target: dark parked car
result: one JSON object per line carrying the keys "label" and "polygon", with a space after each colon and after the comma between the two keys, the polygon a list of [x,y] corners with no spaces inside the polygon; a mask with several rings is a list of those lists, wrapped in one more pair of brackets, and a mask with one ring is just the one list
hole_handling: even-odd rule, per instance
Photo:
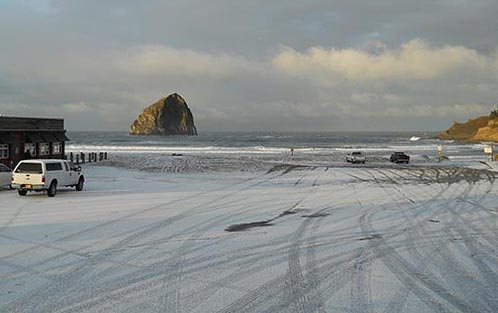
{"label": "dark parked car", "polygon": [[408,164],[410,160],[410,157],[403,152],[394,152],[390,157],[390,162],[396,163],[399,164],[403,163]]}

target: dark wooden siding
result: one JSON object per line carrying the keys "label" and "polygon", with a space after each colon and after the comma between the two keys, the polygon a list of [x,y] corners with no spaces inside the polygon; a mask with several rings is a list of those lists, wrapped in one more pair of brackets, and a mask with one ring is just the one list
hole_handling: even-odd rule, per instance
{"label": "dark wooden siding", "polygon": [[[9,159],[0,159],[0,162],[8,166],[13,167],[21,160],[27,157],[26,153],[24,152],[26,143],[32,143],[36,144],[36,154],[27,158],[63,158],[65,153],[65,142],[67,139],[64,128],[64,119],[29,118],[9,117],[0,117],[0,144],[9,144]],[[42,156],[38,154],[39,145],[43,143],[48,143],[50,151],[48,155]],[[61,154],[52,154],[53,142],[62,142]]]}

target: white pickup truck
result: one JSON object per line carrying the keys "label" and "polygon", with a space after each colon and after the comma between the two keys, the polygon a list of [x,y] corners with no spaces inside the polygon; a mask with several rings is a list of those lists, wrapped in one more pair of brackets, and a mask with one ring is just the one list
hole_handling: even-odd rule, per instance
{"label": "white pickup truck", "polygon": [[65,160],[59,160],[49,159],[43,160],[39,160],[23,160],[16,166],[12,174],[12,187],[18,190],[19,195],[24,196],[30,191],[47,191],[47,195],[51,197],[55,196],[58,186],[75,187],[77,191],[82,191],[85,179],[80,167],[73,164]]}
{"label": "white pickup truck", "polygon": [[352,163],[360,163],[365,164],[366,160],[366,156],[361,152],[357,151],[351,153],[346,156],[346,161]]}

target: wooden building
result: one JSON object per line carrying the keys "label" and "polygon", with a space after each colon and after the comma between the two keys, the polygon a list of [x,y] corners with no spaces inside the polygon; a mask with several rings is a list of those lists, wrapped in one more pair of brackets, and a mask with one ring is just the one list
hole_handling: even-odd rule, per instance
{"label": "wooden building", "polygon": [[21,160],[34,158],[41,159],[63,159],[65,154],[65,142],[69,140],[65,134],[64,123],[64,119],[34,118],[10,117],[0,116],[0,162],[12,168]]}

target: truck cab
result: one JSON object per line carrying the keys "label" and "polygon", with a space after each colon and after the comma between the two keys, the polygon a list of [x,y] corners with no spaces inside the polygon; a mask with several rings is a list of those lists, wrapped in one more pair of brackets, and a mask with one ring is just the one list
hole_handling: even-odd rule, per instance
{"label": "truck cab", "polygon": [[85,179],[81,167],[75,166],[71,163],[65,160],[22,160],[15,168],[12,174],[12,187],[18,190],[19,195],[24,196],[31,191],[47,191],[47,195],[51,197],[55,196],[58,187],[75,187],[77,191],[82,191]]}

